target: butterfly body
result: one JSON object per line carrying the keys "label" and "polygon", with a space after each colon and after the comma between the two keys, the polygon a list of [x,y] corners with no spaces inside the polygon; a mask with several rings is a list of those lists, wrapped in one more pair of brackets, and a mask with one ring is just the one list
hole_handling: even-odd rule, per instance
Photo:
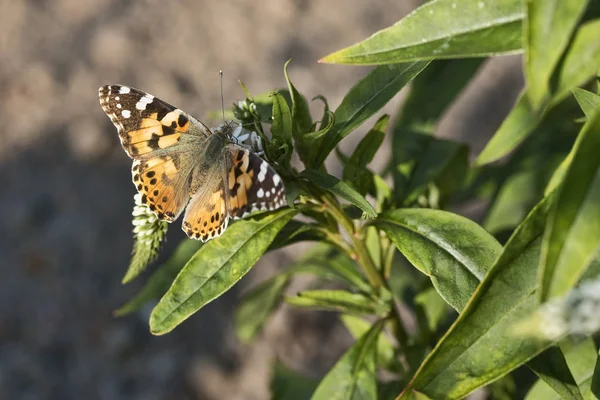
{"label": "butterfly body", "polygon": [[142,201],[161,219],[172,223],[185,210],[182,227],[189,237],[205,241],[221,235],[226,228],[230,218],[240,218],[253,211],[260,210],[272,210],[285,205],[285,192],[282,180],[270,165],[251,150],[235,142],[231,137],[232,125],[226,125],[223,129],[212,131],[192,116],[149,94],[130,87],[118,85],[106,85],[99,89],[100,105],[117,128],[122,146],[128,155],[133,159],[132,174],[133,182],[142,197]]}

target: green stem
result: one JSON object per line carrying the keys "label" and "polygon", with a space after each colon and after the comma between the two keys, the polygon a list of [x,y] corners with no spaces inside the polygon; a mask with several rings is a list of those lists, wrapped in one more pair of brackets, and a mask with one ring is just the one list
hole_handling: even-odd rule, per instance
{"label": "green stem", "polygon": [[392,242],[386,237],[382,239],[382,248],[386,247],[385,248],[382,261],[383,269],[383,275],[386,280],[390,278],[396,248]]}
{"label": "green stem", "polygon": [[[384,277],[374,263],[363,240],[362,227],[356,227],[351,219],[343,212],[335,198],[327,192],[320,197],[326,207],[324,211],[330,214],[344,229],[350,237],[352,248],[348,248],[346,243],[346,251],[351,251],[350,256],[357,261],[372,286],[377,290],[383,289],[391,292]],[[408,344],[408,336],[404,327],[396,301],[392,298],[392,310],[390,313],[392,330],[402,349],[406,349]],[[383,267],[390,271],[394,252],[388,248],[396,248],[391,244],[386,250],[386,263],[390,265],[388,267],[385,263]]]}
{"label": "green stem", "polygon": [[352,258],[357,260],[370,283],[377,290],[385,286],[385,282],[373,261],[361,237],[360,229],[356,229],[351,219],[342,211],[337,202],[328,195],[323,196],[323,202],[327,205],[327,210],[349,235],[353,249]]}

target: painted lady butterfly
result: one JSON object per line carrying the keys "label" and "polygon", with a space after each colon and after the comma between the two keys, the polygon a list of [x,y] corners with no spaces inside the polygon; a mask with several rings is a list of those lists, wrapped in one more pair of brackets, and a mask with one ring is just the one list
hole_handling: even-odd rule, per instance
{"label": "painted lady butterfly", "polygon": [[142,197],[142,201],[162,220],[173,222],[186,208],[182,228],[188,236],[205,242],[222,234],[227,227],[229,218],[238,219],[255,210],[273,210],[286,205],[284,185],[280,177],[269,164],[248,148],[232,140],[232,124],[226,124],[224,128],[212,131],[194,117],[151,95],[131,87],[116,85],[106,85],[99,89],[100,105],[117,128],[123,149],[134,160],[132,168],[133,183]]}

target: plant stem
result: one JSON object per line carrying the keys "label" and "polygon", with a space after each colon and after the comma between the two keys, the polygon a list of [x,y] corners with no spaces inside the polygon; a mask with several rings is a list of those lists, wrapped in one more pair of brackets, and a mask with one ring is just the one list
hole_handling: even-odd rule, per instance
{"label": "plant stem", "polygon": [[390,278],[396,248],[386,235],[382,240],[382,249],[386,249],[383,252],[383,258],[382,262],[383,268],[383,275],[386,280]]}
{"label": "plant stem", "polygon": [[360,229],[356,229],[352,221],[341,209],[336,201],[327,194],[321,198],[327,206],[327,210],[344,229],[349,235],[354,252],[351,256],[356,259],[370,283],[377,291],[386,286],[384,280],[373,261],[363,241],[360,233]]}
{"label": "plant stem", "polygon": [[[353,252],[358,263],[370,283],[377,291],[386,290],[391,293],[384,277],[374,263],[367,249],[363,239],[362,227],[356,227],[353,222],[342,210],[334,197],[324,193],[321,197],[326,210],[344,229],[348,234],[350,238]],[[390,313],[392,330],[401,348],[406,349],[408,342],[408,335],[405,330],[399,310],[398,305],[392,297],[392,310]],[[395,249],[393,245],[389,245],[386,249],[386,256],[384,267],[391,271],[391,265],[393,258],[393,250]]]}

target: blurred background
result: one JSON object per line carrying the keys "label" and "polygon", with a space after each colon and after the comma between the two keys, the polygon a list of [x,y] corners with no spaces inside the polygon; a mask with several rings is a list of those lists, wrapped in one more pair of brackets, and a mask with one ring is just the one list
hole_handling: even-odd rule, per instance
{"label": "blurred background", "polygon": [[[120,146],[116,131],[99,106],[96,89],[106,83],[121,83],[145,90],[203,119],[208,112],[220,109],[219,69],[224,70],[224,95],[226,106],[244,96],[236,81],[240,78],[254,95],[284,87],[283,64],[292,57],[289,73],[297,88],[310,99],[322,93],[335,109],[348,89],[368,70],[364,68],[317,64],[316,60],[396,22],[422,2],[416,0],[234,1],[0,0],[0,139],[0,267],[0,399],[261,399],[268,398],[272,362],[277,359],[296,370],[319,379],[353,340],[332,314],[299,311],[282,306],[253,345],[239,345],[233,334],[232,313],[240,293],[294,261],[298,246],[267,255],[238,285],[166,336],[154,337],[148,331],[149,308],[128,317],[114,318],[111,313],[141,288],[145,276],[123,287],[120,282],[128,265],[132,243],[131,212],[134,190],[130,176],[131,163]],[[488,60],[442,121],[438,135],[471,143],[474,157],[506,115],[523,83],[519,55]],[[184,236],[177,223],[172,225],[159,261],[164,260]],[[341,143],[349,151],[368,129],[369,123]],[[394,115],[403,93],[383,110]],[[381,166],[387,159],[378,157]]]}

